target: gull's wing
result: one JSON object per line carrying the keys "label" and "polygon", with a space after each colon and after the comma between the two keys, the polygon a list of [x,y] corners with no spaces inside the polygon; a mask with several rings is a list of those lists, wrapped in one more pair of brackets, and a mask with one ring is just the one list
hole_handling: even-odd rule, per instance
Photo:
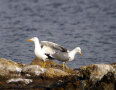
{"label": "gull's wing", "polygon": [[58,44],[57,44],[53,42],[45,41],[41,41],[41,45],[49,46],[50,47],[54,49],[59,50],[63,52],[67,52],[67,49]]}
{"label": "gull's wing", "polygon": [[60,61],[64,62],[69,61],[69,56],[67,52],[58,52],[60,53],[56,53],[52,55],[53,58]]}

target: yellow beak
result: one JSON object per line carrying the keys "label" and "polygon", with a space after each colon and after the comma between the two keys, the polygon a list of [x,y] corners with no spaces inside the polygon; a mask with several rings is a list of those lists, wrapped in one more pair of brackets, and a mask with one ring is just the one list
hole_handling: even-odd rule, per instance
{"label": "yellow beak", "polygon": [[26,40],[29,41],[33,41],[30,39]]}
{"label": "yellow beak", "polygon": [[80,53],[80,57],[82,55],[81,51]]}

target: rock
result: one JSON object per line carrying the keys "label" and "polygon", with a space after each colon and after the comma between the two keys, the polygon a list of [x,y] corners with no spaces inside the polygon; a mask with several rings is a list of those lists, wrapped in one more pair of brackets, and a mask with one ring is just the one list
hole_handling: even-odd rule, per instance
{"label": "rock", "polygon": [[[44,68],[54,68],[61,69],[62,71],[62,66],[59,64],[55,62],[49,60],[47,61],[46,62],[46,67]],[[41,60],[37,58],[35,58],[31,63],[30,65],[37,65],[42,66],[43,64],[43,60]]]}
{"label": "rock", "polygon": [[7,60],[3,58],[0,58],[0,73],[1,71],[0,76],[10,76],[11,75],[12,77],[12,74],[17,75],[19,75],[22,70],[22,68],[26,65],[22,64],[19,64],[10,60]]}
{"label": "rock", "polygon": [[109,72],[113,72],[114,70],[114,69],[111,65],[103,64],[95,64],[93,65],[94,71],[91,72],[90,80],[93,80],[91,81],[96,82],[102,79],[104,75],[105,75]]}
{"label": "rock", "polygon": [[68,73],[61,70],[52,68],[48,68],[45,73],[45,76],[51,78],[63,77],[69,75]]}
{"label": "rock", "polygon": [[19,81],[21,83],[28,84],[32,82],[32,79],[28,79],[20,78],[12,78],[8,80],[5,82],[10,83],[17,83],[18,85]]}
{"label": "rock", "polygon": [[[50,60],[49,60],[47,61],[46,62],[46,67],[44,68],[53,68],[57,70],[57,69],[62,70],[63,70],[63,69],[62,65],[59,64]],[[35,58],[30,65],[37,65],[42,66],[43,64],[43,60],[41,60],[37,58]],[[68,69],[67,69],[64,71],[71,74],[75,74],[76,72],[70,68]]]}
{"label": "rock", "polygon": [[45,63],[47,63],[45,68],[43,68],[41,67],[43,63],[43,61],[37,58],[35,58],[30,65],[27,66],[23,68],[23,73],[25,73],[38,76],[41,74],[45,76],[43,77],[55,78],[56,77],[60,77],[68,75],[68,73],[62,70],[62,66],[61,65],[56,63],[52,61],[48,61]]}
{"label": "rock", "polygon": [[38,76],[43,73],[45,73],[46,69],[45,69],[38,65],[29,65],[25,67],[24,67],[22,71],[22,73],[29,74],[32,76],[35,75],[33,76]]}
{"label": "rock", "polygon": [[80,68],[74,70],[70,69],[62,70],[62,65],[58,64],[55,62],[51,61],[47,61],[46,67],[44,68],[41,67],[43,63],[43,61],[36,58],[30,65],[26,65],[19,63],[14,62],[10,60],[5,60],[7,59],[0,58],[0,90],[5,90],[9,89],[9,88],[13,90],[16,89],[35,89],[44,90],[48,89],[53,90],[62,90],[60,89],[67,90],[115,90],[116,88],[116,63],[111,64],[92,64],[87,66],[83,66]]}
{"label": "rock", "polygon": [[[77,72],[77,74],[81,81],[85,89],[93,90],[95,89],[99,89],[101,90],[103,87],[103,90],[108,90],[110,89],[106,89],[109,88],[111,89],[109,90],[114,90],[115,88],[115,80],[116,82],[115,75],[116,70],[112,65],[106,64],[92,64],[88,66],[84,66],[79,69],[75,69]],[[107,85],[107,88],[105,88],[106,87]]]}

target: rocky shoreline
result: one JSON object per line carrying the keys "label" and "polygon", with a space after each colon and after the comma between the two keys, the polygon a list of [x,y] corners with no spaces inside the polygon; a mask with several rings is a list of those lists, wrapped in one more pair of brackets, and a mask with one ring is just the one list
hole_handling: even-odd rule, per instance
{"label": "rocky shoreline", "polygon": [[116,63],[110,64],[92,64],[87,66],[83,66],[80,68],[75,69],[73,70],[70,68],[65,71],[62,70],[62,66],[61,65],[56,63],[56,62],[51,61],[47,61],[47,64],[45,68],[43,68],[41,67],[43,62],[41,61],[43,60],[39,60],[36,58],[34,59],[30,65],[27,65],[20,63],[15,62],[11,60],[7,60],[3,58],[0,58],[0,89],[13,89],[11,90],[19,89],[23,90],[22,89],[40,90],[44,90],[48,89],[53,90],[99,90],[116,90]]}

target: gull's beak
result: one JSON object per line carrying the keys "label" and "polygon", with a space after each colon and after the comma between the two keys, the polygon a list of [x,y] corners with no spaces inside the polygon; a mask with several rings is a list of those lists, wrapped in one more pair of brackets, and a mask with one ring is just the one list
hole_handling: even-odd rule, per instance
{"label": "gull's beak", "polygon": [[32,39],[28,39],[27,41],[32,41]]}
{"label": "gull's beak", "polygon": [[80,53],[80,57],[82,55],[81,51]]}

